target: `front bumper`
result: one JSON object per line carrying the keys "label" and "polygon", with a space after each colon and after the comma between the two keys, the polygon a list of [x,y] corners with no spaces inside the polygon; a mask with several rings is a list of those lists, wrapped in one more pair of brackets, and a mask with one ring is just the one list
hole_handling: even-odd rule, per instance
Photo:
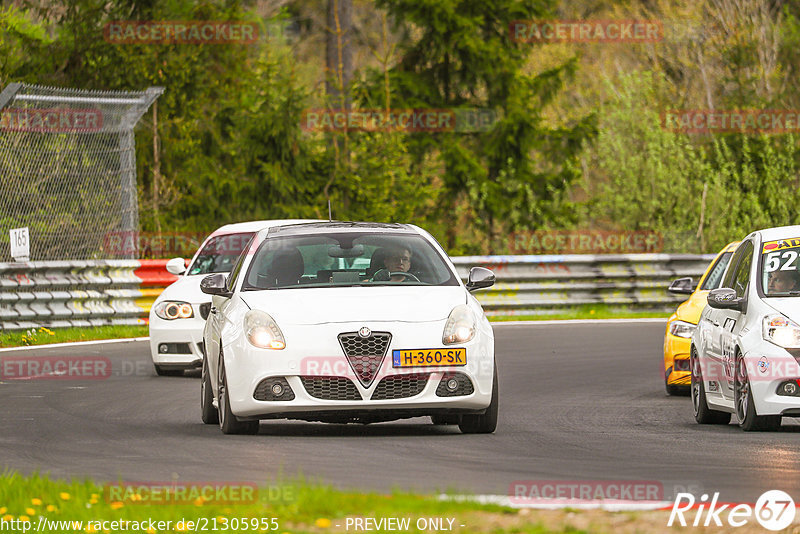
{"label": "front bumper", "polygon": [[[466,366],[397,369],[392,366],[392,349],[442,348],[441,337],[445,321],[434,323],[343,323],[283,328],[287,347],[277,351],[252,347],[241,335],[232,343],[224,345],[225,365],[231,410],[238,417],[260,419],[279,417],[326,420],[337,417],[382,420],[445,413],[480,413],[490,405],[494,367],[494,338],[480,329],[469,343],[454,346],[466,348]],[[364,387],[357,378],[337,341],[338,333],[358,331],[362,326],[367,326],[374,332],[392,332],[392,338],[381,366],[371,384]],[[301,377],[316,380],[326,377],[339,377],[349,380],[357,394],[351,400],[334,400],[316,397],[310,394]],[[428,374],[421,391],[409,397],[374,400],[373,396],[384,377],[395,377],[401,381],[418,374]],[[254,392],[263,379],[283,376],[295,394],[292,400],[256,400]],[[472,384],[471,394],[448,397],[436,395],[443,373],[462,373]]]}
{"label": "front bumper", "polygon": [[[149,318],[149,340],[151,355],[154,364],[169,368],[192,368],[202,366],[203,350],[203,331],[205,324],[205,320],[201,319],[199,313],[199,306],[192,304],[195,317],[187,319],[165,320],[160,318],[151,310]],[[165,343],[168,347],[168,353],[161,352],[158,347]]]}
{"label": "front bumper", "polygon": [[777,395],[778,386],[783,382],[800,378],[800,365],[793,355],[786,350],[771,343],[764,341],[756,347],[745,354],[745,359],[755,407],[757,415],[775,415],[800,416],[800,396]]}
{"label": "front bumper", "polygon": [[[664,369],[667,385],[690,386],[691,378],[691,370],[675,370],[675,360],[681,360],[688,362],[690,354],[691,339],[675,336],[668,332],[665,334],[664,349]],[[686,362],[682,364],[686,367]]]}

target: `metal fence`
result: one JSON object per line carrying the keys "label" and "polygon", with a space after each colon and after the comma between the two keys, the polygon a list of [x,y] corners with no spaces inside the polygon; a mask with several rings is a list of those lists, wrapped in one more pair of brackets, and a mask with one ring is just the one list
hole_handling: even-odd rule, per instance
{"label": "metal fence", "polygon": [[156,86],[140,92],[92,91],[11,83],[0,94],[0,258],[9,258],[9,229],[30,227],[30,260],[86,259],[107,257],[103,251],[104,237],[111,232],[135,232],[138,228],[138,208],[134,138],[134,126],[163,90]]}
{"label": "metal fence", "polygon": [[[492,287],[475,293],[489,316],[537,315],[558,312],[569,306],[603,303],[632,309],[671,310],[684,298],[666,292],[670,279],[683,276],[699,277],[714,255],[681,255],[643,254],[612,256],[477,256],[452,258],[463,280],[472,266],[484,266],[495,270],[498,282]],[[13,330],[42,326],[54,327],[111,324],[144,324],[154,300],[176,277],[165,271],[166,260],[97,260],[93,261],[67,261],[0,264],[0,329]]]}

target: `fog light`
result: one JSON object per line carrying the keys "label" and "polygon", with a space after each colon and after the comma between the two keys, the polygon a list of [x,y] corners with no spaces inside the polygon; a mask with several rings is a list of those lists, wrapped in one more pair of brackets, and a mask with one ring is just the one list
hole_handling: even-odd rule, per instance
{"label": "fog light", "polygon": [[164,343],[163,343],[159,345],[159,352],[161,353],[165,353],[169,352],[169,349],[168,344]]}
{"label": "fog light", "polygon": [[785,382],[783,388],[784,392],[788,395],[794,395],[797,393],[797,389],[798,389],[796,384],[792,382]]}
{"label": "fog light", "polygon": [[272,394],[276,397],[280,397],[283,393],[284,390],[282,385],[279,383],[274,383],[271,388]]}
{"label": "fog light", "polygon": [[453,392],[457,390],[459,386],[459,381],[455,378],[451,378],[446,381],[446,386],[449,391]]}

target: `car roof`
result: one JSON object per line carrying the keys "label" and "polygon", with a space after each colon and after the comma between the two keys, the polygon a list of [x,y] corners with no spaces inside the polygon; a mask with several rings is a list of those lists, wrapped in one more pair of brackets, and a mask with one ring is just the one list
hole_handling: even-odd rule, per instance
{"label": "car roof", "polygon": [[211,235],[223,235],[244,232],[257,232],[263,229],[287,225],[294,225],[300,223],[307,223],[315,221],[307,219],[282,219],[280,220],[263,220],[242,222],[229,224],[222,226],[213,232]]}
{"label": "car roof", "polygon": [[323,233],[327,233],[331,231],[344,232],[362,232],[366,231],[378,233],[398,233],[417,234],[419,233],[414,226],[409,224],[393,223],[362,222],[354,221],[320,221],[318,222],[306,222],[298,224],[283,225],[269,228],[268,235],[273,236],[305,235]]}
{"label": "car roof", "polygon": [[777,227],[759,230],[756,233],[760,234],[762,242],[770,241],[787,238],[800,237],[800,225],[793,225],[791,226],[787,226]]}

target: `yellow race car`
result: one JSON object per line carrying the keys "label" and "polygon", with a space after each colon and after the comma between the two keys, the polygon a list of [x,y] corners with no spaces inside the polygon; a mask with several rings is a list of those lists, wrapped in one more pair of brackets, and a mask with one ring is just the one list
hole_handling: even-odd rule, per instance
{"label": "yellow race car", "polygon": [[736,241],[729,244],[723,248],[709,265],[696,285],[691,277],[675,279],[667,290],[675,294],[687,294],[691,296],[685,302],[681,303],[668,320],[664,342],[664,383],[668,395],[687,394],[689,390],[691,377],[689,362],[689,352],[692,335],[696,327],[703,309],[707,303],[707,295],[710,290],[718,288],[731,256],[740,242]]}

